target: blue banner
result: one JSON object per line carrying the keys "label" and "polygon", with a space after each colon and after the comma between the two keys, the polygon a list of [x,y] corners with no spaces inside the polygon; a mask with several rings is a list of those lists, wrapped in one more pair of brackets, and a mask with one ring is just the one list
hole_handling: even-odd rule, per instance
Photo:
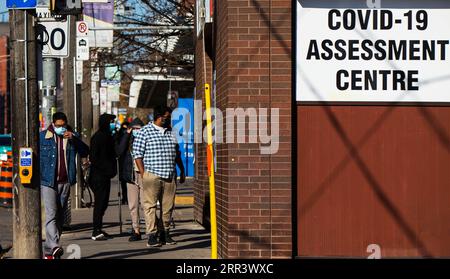
{"label": "blue banner", "polygon": [[11,9],[31,9],[36,8],[37,4],[37,0],[7,0],[6,3],[8,8]]}
{"label": "blue banner", "polygon": [[[172,122],[173,132],[176,136],[180,147],[181,156],[187,177],[194,177],[194,100],[191,98],[182,98],[178,100],[178,107],[173,111],[172,116]],[[177,168],[178,174],[180,170]]]}

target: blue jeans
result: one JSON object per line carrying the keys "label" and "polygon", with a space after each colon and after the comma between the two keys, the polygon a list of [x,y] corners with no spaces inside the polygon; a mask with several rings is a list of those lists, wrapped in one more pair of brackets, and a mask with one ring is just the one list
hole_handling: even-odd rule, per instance
{"label": "blue jeans", "polygon": [[70,195],[70,184],[66,183],[67,184],[57,184],[57,187],[53,188],[51,187],[41,186],[41,191],[42,199],[44,203],[46,219],[45,224],[46,235],[46,239],[44,245],[44,250],[45,254],[51,254],[54,248],[61,247],[59,243],[61,235],[64,222],[64,207],[66,206],[68,199]]}

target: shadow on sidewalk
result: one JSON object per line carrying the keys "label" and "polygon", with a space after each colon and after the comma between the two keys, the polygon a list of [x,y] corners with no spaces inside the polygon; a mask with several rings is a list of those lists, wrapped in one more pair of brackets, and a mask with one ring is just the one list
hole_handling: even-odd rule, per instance
{"label": "shadow on sidewalk", "polygon": [[[168,246],[163,246],[163,248],[147,248],[135,250],[122,250],[114,251],[102,252],[83,258],[84,259],[102,258],[103,259],[124,259],[132,257],[141,256],[159,253],[164,253],[177,251],[181,250],[192,249],[197,249],[210,247],[210,239],[195,243],[184,246],[178,244],[172,248],[163,249]],[[181,243],[183,242],[178,242]]]}
{"label": "shadow on sidewalk", "polygon": [[[76,233],[88,231],[92,231],[93,230],[93,226],[92,222],[88,222],[90,223],[82,223],[72,224],[68,230],[65,229],[62,234],[67,233]],[[120,225],[119,222],[108,222],[103,224],[103,228],[109,228],[116,227]]]}

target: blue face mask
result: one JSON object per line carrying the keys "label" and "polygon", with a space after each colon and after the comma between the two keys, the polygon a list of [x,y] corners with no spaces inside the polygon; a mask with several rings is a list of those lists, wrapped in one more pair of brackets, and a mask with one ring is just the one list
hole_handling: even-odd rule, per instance
{"label": "blue face mask", "polygon": [[137,138],[136,137],[138,136],[139,132],[139,130],[137,129],[133,129],[132,131],[133,137]]}
{"label": "blue face mask", "polygon": [[65,135],[63,134],[68,130],[64,127],[55,127],[54,130],[57,135],[61,136]]}
{"label": "blue face mask", "polygon": [[110,130],[112,133],[113,135],[116,131],[116,124],[114,123],[110,123]]}

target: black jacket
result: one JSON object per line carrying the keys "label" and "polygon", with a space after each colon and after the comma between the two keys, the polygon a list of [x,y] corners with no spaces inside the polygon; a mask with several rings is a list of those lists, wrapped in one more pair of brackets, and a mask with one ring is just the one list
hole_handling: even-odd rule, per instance
{"label": "black jacket", "polygon": [[110,131],[110,127],[109,127],[111,120],[115,118],[113,115],[105,114],[100,116],[99,129],[94,135],[91,139],[90,150],[90,155],[91,169],[90,178],[96,180],[107,180],[113,178],[117,173],[117,166],[115,148],[115,140]]}
{"label": "black jacket", "polygon": [[119,177],[120,181],[130,183],[134,183],[135,180],[133,159],[131,153],[131,149],[133,137],[132,135],[125,132],[121,135],[116,144],[116,153],[119,157]]}

